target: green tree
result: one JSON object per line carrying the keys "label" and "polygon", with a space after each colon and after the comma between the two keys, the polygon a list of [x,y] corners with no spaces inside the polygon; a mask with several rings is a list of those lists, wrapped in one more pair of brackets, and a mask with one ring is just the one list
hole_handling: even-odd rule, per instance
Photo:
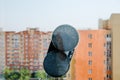
{"label": "green tree", "polygon": [[20,73],[15,71],[14,71],[10,73],[10,79],[13,80],[19,80],[20,76]]}
{"label": "green tree", "polygon": [[20,73],[9,69],[10,68],[6,67],[3,72],[3,74],[6,80],[18,80],[20,77]]}
{"label": "green tree", "polygon": [[13,70],[11,70],[7,67],[6,67],[3,72],[3,74],[6,80],[10,80],[10,75],[12,71]]}
{"label": "green tree", "polygon": [[29,80],[30,78],[30,71],[29,70],[25,68],[21,68],[19,72],[20,72],[21,78],[20,76],[20,80]]}
{"label": "green tree", "polygon": [[35,73],[35,78],[40,78],[44,80],[45,78],[46,80],[46,75],[45,71],[41,70],[40,72],[40,70]]}

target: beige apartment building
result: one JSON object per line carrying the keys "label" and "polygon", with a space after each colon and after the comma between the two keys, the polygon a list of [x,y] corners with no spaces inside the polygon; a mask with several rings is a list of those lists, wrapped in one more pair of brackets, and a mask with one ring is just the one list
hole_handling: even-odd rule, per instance
{"label": "beige apartment building", "polygon": [[113,76],[113,80],[120,80],[120,14],[113,14],[112,16],[111,14],[110,21],[110,25],[112,29],[111,31],[112,35],[112,54],[113,52],[112,59],[112,65],[113,69],[112,67],[113,71],[112,69]]}
{"label": "beige apartment building", "polygon": [[112,80],[120,80],[120,13],[115,13],[117,14],[112,14],[110,18],[111,19],[105,20],[99,20],[99,28],[110,29],[111,30],[112,40]]}
{"label": "beige apartment building", "polygon": [[2,30],[1,28],[0,31],[0,75],[1,73],[4,69],[5,65],[5,34]]}

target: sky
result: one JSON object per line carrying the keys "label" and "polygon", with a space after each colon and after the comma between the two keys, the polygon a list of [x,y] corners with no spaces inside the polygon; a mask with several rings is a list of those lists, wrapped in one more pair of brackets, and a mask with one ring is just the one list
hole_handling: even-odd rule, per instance
{"label": "sky", "polygon": [[105,19],[109,19],[112,13],[120,13],[120,0],[0,0],[0,28],[3,28],[4,31],[21,31],[26,30],[27,27],[36,28],[36,27],[39,28],[40,31],[52,31],[57,27],[60,25],[64,24],[68,24],[76,28],[77,29],[97,29],[98,27],[98,21],[100,18]]}

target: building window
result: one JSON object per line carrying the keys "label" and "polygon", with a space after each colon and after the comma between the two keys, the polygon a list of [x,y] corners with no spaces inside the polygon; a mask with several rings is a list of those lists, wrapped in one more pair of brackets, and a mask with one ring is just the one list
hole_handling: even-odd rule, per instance
{"label": "building window", "polygon": [[107,44],[105,43],[104,42],[104,47],[107,48]]}
{"label": "building window", "polygon": [[104,80],[106,80],[106,77],[104,77]]}
{"label": "building window", "polygon": [[111,79],[111,75],[109,74],[107,74],[107,79]]}
{"label": "building window", "polygon": [[91,39],[92,39],[92,34],[88,34],[88,38]]}
{"label": "building window", "polygon": [[89,69],[88,72],[88,74],[92,74],[92,69]]}
{"label": "building window", "polygon": [[106,65],[106,60],[104,60],[104,64]]}
{"label": "building window", "polygon": [[111,66],[108,65],[107,68],[107,70],[111,70]]}
{"label": "building window", "polygon": [[107,54],[107,52],[105,50],[104,53],[105,57]]}
{"label": "building window", "polygon": [[92,52],[90,50],[88,53],[88,56],[92,56]]}
{"label": "building window", "polygon": [[92,48],[92,43],[88,43],[88,47],[91,48]]}
{"label": "building window", "polygon": [[92,80],[92,78],[88,78],[88,80]]}
{"label": "building window", "polygon": [[106,33],[105,38],[111,38],[111,34],[107,34]]}
{"label": "building window", "polygon": [[89,60],[88,63],[88,65],[92,65],[92,60]]}

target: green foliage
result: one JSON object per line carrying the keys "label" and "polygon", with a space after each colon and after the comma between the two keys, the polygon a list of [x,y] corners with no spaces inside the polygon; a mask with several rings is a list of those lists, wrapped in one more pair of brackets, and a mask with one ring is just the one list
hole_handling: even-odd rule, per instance
{"label": "green foliage", "polygon": [[20,77],[20,73],[9,69],[9,68],[6,67],[3,72],[3,74],[6,80],[18,80]]}
{"label": "green foliage", "polygon": [[46,79],[46,74],[42,69],[40,72],[40,70],[36,72],[35,77],[37,78]]}
{"label": "green foliage", "polygon": [[5,79],[10,80],[10,75],[12,71],[11,69],[10,71],[10,69],[6,67],[3,72]]}
{"label": "green foliage", "polygon": [[29,70],[24,68],[22,70],[21,68],[19,72],[18,72],[8,69],[10,68],[5,68],[3,74],[4,72],[4,76],[6,80],[29,80],[30,79],[30,75],[31,75]]}
{"label": "green foliage", "polygon": [[14,71],[10,73],[10,79],[13,80],[18,80],[20,78],[20,74],[21,73],[17,72]]}
{"label": "green foliage", "polygon": [[30,79],[30,75],[31,75],[29,70],[24,68],[21,68],[23,69],[19,69],[21,70],[19,71],[21,76],[20,79],[21,80],[29,80]]}
{"label": "green foliage", "polygon": [[[21,68],[19,71],[15,71],[14,69],[14,71],[9,69],[10,68],[5,68],[3,74],[4,72],[4,76],[6,80],[30,80],[30,77],[34,78],[38,78],[42,80],[47,80],[45,79],[50,80],[54,80],[55,78],[48,76],[47,75],[44,70],[40,70],[35,72],[31,74],[29,70],[25,68]],[[62,80],[63,77],[61,77],[61,80]]]}

